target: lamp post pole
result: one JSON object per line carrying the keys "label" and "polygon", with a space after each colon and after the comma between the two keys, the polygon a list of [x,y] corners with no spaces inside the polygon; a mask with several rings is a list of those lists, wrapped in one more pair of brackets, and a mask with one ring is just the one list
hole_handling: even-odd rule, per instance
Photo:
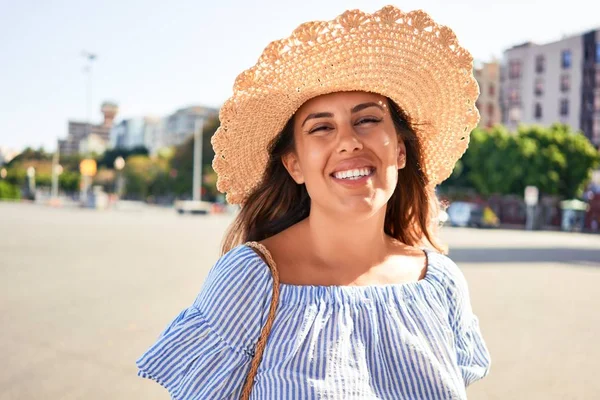
{"label": "lamp post pole", "polygon": [[58,196],[59,176],[62,171],[59,162],[59,145],[57,142],[57,147],[52,160],[52,191],[51,198],[55,200]]}
{"label": "lamp post pole", "polygon": [[203,125],[204,121],[202,117],[195,120],[194,139],[194,156],[193,179],[193,201],[201,201],[202,175],[202,137]]}
{"label": "lamp post pole", "polygon": [[36,172],[34,167],[32,166],[31,166],[27,168],[28,184],[29,192],[30,196],[35,200],[35,195],[36,185],[35,178]]}
{"label": "lamp post pole", "polygon": [[121,197],[123,189],[123,181],[122,170],[123,170],[125,166],[125,162],[124,157],[120,156],[115,159],[114,163],[114,167],[117,172],[116,175],[116,193],[118,200]]}
{"label": "lamp post pole", "polygon": [[84,69],[88,76],[87,85],[87,116],[86,137],[86,141],[91,133],[91,124],[92,102],[92,68],[93,62],[98,57],[94,54],[83,50],[82,55],[88,62],[88,63]]}

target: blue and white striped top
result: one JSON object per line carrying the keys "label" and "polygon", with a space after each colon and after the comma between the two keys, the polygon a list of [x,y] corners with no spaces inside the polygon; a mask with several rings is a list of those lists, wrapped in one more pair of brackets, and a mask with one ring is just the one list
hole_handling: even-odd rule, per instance
{"label": "blue and white striped top", "polygon": [[[471,306],[466,281],[458,267],[446,256],[427,250],[428,266],[424,279],[412,283],[374,286],[304,286],[281,284],[279,306],[255,381],[251,399],[466,399],[466,386],[487,375],[490,364],[490,357]],[[236,399],[240,396],[256,343],[267,317],[271,296],[272,280],[269,268],[251,248],[242,244],[221,257],[211,270],[200,293],[192,305],[179,314],[137,363],[140,376],[153,379],[165,387],[174,399]]]}

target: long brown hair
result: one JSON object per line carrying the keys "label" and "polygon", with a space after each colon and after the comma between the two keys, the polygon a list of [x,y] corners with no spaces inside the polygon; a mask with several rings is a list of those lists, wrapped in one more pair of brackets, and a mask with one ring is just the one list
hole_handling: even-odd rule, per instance
{"label": "long brown hair", "polygon": [[[284,155],[294,150],[294,116],[287,123],[281,132],[272,142],[269,148],[269,160],[260,184],[250,195],[226,233],[222,247],[222,254],[247,241],[260,241],[277,234],[307,217],[310,212],[310,198],[304,184],[298,185],[291,177],[281,161]],[[387,204],[384,226],[384,233],[408,245],[417,246],[428,243],[441,253],[447,250],[436,241],[437,227],[435,220],[439,211],[439,203],[435,194],[429,187],[429,183],[422,169],[422,153],[420,144],[412,125],[404,112],[392,101],[388,99],[390,114],[398,134],[405,143],[407,160],[405,168],[398,170],[398,179],[395,190]]]}

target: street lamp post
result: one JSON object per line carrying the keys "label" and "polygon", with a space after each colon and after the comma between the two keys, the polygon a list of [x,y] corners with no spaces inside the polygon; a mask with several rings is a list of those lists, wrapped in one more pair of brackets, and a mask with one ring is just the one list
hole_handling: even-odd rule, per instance
{"label": "street lamp post", "polygon": [[114,167],[117,172],[116,181],[116,193],[119,198],[120,198],[122,194],[123,184],[122,170],[123,170],[125,166],[125,162],[124,157],[120,156],[115,159],[114,163]]}
{"label": "street lamp post", "polygon": [[201,201],[201,192],[202,188],[201,184],[202,180],[202,135],[204,119],[203,118],[199,118],[195,120],[194,128],[194,155],[193,178],[193,201]]}
{"label": "street lamp post", "polygon": [[62,172],[62,167],[59,163],[59,147],[57,143],[57,148],[53,156],[52,165],[52,190],[51,199],[57,199],[58,195],[59,187],[59,176]]}
{"label": "street lamp post", "polygon": [[95,62],[97,55],[86,51],[82,51],[82,56],[89,62],[83,70],[88,74],[87,91],[87,118],[86,135],[86,139],[89,139],[89,135],[91,134],[91,124],[92,102],[92,65],[94,60]]}
{"label": "street lamp post", "polygon": [[62,173],[63,171],[63,167],[59,164],[57,164],[53,166],[52,171],[52,196],[53,200],[58,198],[59,184],[59,177]]}
{"label": "street lamp post", "polygon": [[35,199],[35,191],[36,187],[35,180],[35,167],[31,166],[27,168],[27,170],[28,182],[30,195]]}

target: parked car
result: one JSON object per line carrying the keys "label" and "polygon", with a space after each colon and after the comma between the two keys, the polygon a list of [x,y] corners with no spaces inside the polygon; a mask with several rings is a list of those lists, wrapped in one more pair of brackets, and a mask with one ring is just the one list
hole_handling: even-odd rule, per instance
{"label": "parked car", "polygon": [[499,220],[491,208],[474,203],[458,201],[451,204],[447,211],[450,225],[460,227],[476,227],[480,228],[487,227],[487,228],[499,226]]}

